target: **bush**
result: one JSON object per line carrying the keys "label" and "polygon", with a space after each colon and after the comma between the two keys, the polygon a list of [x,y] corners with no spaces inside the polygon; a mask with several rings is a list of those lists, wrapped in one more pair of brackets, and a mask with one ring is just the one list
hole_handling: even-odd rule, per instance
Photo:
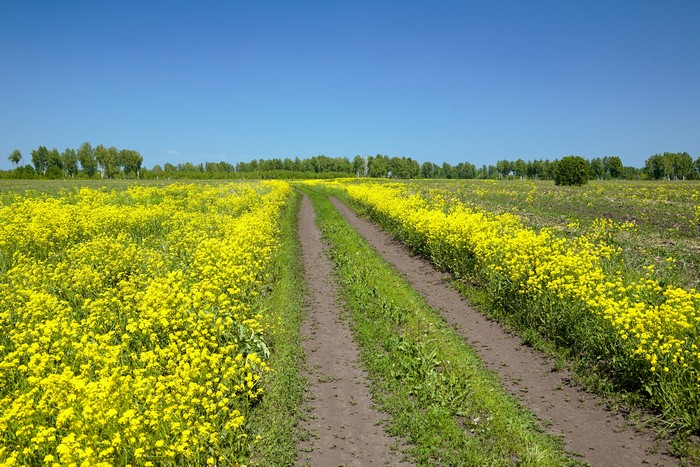
{"label": "bush", "polygon": [[562,185],[573,186],[571,185],[581,186],[587,183],[589,179],[590,167],[589,162],[585,159],[579,156],[568,156],[561,159],[556,165],[553,176],[554,176],[555,185]]}

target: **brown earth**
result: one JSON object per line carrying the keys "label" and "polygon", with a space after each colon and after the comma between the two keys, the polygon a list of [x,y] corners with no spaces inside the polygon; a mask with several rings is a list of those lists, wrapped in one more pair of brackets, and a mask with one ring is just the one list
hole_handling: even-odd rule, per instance
{"label": "brown earth", "polygon": [[387,435],[382,427],[387,417],[373,408],[367,381],[367,376],[361,366],[359,349],[353,339],[347,321],[341,317],[342,311],[337,287],[334,282],[333,267],[321,238],[321,234],[314,222],[315,214],[309,200],[305,195],[302,201],[299,222],[299,233],[302,250],[302,259],[308,291],[306,302],[306,317],[301,330],[305,338],[304,345],[307,367],[305,376],[310,380],[305,402],[306,416],[301,428],[310,434],[308,440],[301,443],[297,458],[298,464],[320,466],[359,465],[410,465],[401,462],[400,454],[391,447],[398,445],[397,439]]}
{"label": "brown earth", "polygon": [[497,374],[505,388],[537,415],[550,432],[564,437],[566,449],[581,454],[583,460],[595,466],[664,465],[677,465],[678,459],[669,455],[656,441],[652,433],[638,430],[631,426],[622,415],[608,411],[604,401],[568,383],[571,376],[566,370],[554,371],[551,363],[543,355],[524,344],[520,338],[506,332],[498,323],[489,320],[465,302],[454,288],[447,285],[451,277],[435,270],[432,264],[421,257],[413,255],[391,235],[383,231],[371,222],[359,217],[337,199],[332,199],[333,203],[355,229],[421,294],[432,308],[440,312],[446,321],[477,350],[489,369]]}

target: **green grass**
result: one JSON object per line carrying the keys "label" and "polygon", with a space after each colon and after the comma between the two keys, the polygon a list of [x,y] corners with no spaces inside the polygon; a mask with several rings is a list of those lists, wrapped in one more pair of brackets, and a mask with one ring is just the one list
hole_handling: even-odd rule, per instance
{"label": "green grass", "polygon": [[286,210],[282,225],[283,232],[276,265],[276,276],[270,291],[264,298],[263,309],[267,309],[267,315],[273,322],[274,333],[265,337],[270,353],[269,365],[274,370],[264,377],[263,384],[266,389],[262,401],[253,411],[249,421],[253,435],[261,437],[255,445],[250,462],[255,465],[293,465],[296,459],[298,436],[296,427],[301,414],[300,409],[306,384],[300,372],[304,362],[304,355],[301,343],[300,327],[303,317],[303,298],[305,290],[302,267],[300,263],[300,248],[297,229],[300,194],[295,192]]}
{"label": "green grass", "polygon": [[533,415],[526,410],[500,386],[497,377],[486,369],[474,350],[449,328],[442,319],[347,223],[331,204],[325,195],[304,188],[311,198],[317,213],[317,222],[331,247],[331,254],[350,314],[354,335],[362,347],[363,360],[372,380],[375,399],[392,417],[388,427],[390,433],[404,437],[410,445],[408,452],[419,464],[468,465],[562,465],[574,463],[565,453],[561,439],[545,434]]}

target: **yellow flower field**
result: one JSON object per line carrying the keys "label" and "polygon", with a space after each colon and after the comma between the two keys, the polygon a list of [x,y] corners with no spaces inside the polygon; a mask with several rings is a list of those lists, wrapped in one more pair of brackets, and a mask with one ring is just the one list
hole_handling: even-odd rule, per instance
{"label": "yellow flower field", "polygon": [[655,278],[653,265],[642,275],[636,275],[625,269],[617,249],[606,241],[612,231],[629,229],[632,225],[617,225],[605,220],[596,221],[586,233],[573,238],[565,238],[546,228],[536,231],[524,225],[517,216],[510,214],[497,215],[471,208],[459,202],[446,202],[450,193],[436,189],[429,196],[417,194],[407,184],[336,182],[325,185],[343,190],[354,200],[369,208],[373,216],[396,232],[407,244],[429,257],[439,266],[463,276],[476,276],[507,310],[522,314],[521,321],[542,330],[560,345],[571,346],[606,364],[609,369],[630,388],[644,391],[664,410],[687,426],[700,428],[700,340],[698,330],[700,323],[700,293],[661,283]]}
{"label": "yellow flower field", "polygon": [[123,191],[83,188],[64,191],[57,196],[6,194],[0,206],[0,465],[109,465],[218,464],[235,463],[248,444],[246,412],[263,390],[258,381],[269,369],[266,363],[267,349],[260,335],[270,326],[256,304],[259,291],[268,279],[271,258],[277,244],[279,215],[292,189],[284,182],[252,182],[220,185],[170,185],[162,187],[132,186]]}

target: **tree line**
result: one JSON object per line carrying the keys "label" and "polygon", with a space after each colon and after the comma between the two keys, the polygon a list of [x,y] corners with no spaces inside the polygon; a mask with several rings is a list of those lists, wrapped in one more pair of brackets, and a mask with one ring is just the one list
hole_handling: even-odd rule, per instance
{"label": "tree line", "polygon": [[142,170],[143,158],[138,151],[127,149],[118,149],[114,146],[106,147],[100,144],[93,148],[89,142],[85,142],[77,149],[67,148],[62,152],[55,148],[49,150],[46,146],[41,146],[31,151],[31,164],[20,165],[23,158],[21,151],[17,150],[12,151],[8,158],[16,167],[14,171],[6,171],[5,175],[15,178],[47,178],[51,179],[83,177],[92,178],[98,177],[103,178],[140,178]]}
{"label": "tree line", "polygon": [[677,180],[696,179],[700,178],[700,156],[695,161],[687,152],[679,153],[672,153],[667,152],[652,156],[646,160],[644,169],[650,179],[660,179]]}
{"label": "tree line", "polygon": [[[220,178],[216,175],[226,174],[226,177],[243,178],[277,178],[315,178],[327,175],[343,177],[395,178],[399,179],[422,178],[449,179],[492,179],[523,178],[549,180],[553,179],[557,161],[541,160],[525,161],[521,159],[514,161],[502,160],[493,165],[485,165],[478,167],[468,162],[461,162],[455,165],[445,162],[440,165],[432,162],[420,163],[409,157],[394,157],[378,154],[374,156],[356,156],[351,160],[345,157],[314,156],[310,158],[260,159],[232,164],[225,162],[209,162],[197,164],[188,163],[156,165],[149,173],[143,172],[146,177],[161,176],[175,178]],[[641,170],[630,167],[623,167],[620,158],[615,156],[593,159],[590,163],[594,168],[592,172],[596,178],[640,178]]]}
{"label": "tree line", "polygon": [[[43,146],[31,151],[31,165],[20,166],[22,155],[19,150],[13,151],[8,158],[16,167],[14,171],[0,171],[0,178],[149,178],[221,179],[232,178],[284,178],[288,179],[354,177],[409,179],[413,178],[458,179],[529,179],[554,180],[559,159],[511,160],[498,160],[496,164],[477,166],[468,162],[461,162],[455,165],[445,162],[439,165],[433,162],[420,163],[409,157],[391,157],[380,154],[374,156],[332,157],[321,155],[305,158],[285,158],[257,159],[233,164],[225,162],[185,163],[156,165],[151,169],[142,168],[143,159],[138,151],[100,145],[93,147],[86,141],[76,150],[68,148],[61,153],[55,148],[50,150]],[[700,179],[700,156],[695,161],[687,152],[679,153],[666,153],[650,156],[642,168],[624,166],[619,156],[596,157],[585,161],[587,179]]]}
{"label": "tree line", "polygon": [[143,177],[154,178],[158,177],[179,178],[320,178],[347,177],[377,177],[416,178],[420,177],[420,164],[409,157],[390,157],[379,154],[375,156],[355,156],[353,161],[346,157],[332,157],[321,155],[302,159],[298,157],[290,158],[254,159],[250,161],[233,164],[225,162],[208,162],[197,164],[187,163],[156,165],[149,171],[144,171]]}

